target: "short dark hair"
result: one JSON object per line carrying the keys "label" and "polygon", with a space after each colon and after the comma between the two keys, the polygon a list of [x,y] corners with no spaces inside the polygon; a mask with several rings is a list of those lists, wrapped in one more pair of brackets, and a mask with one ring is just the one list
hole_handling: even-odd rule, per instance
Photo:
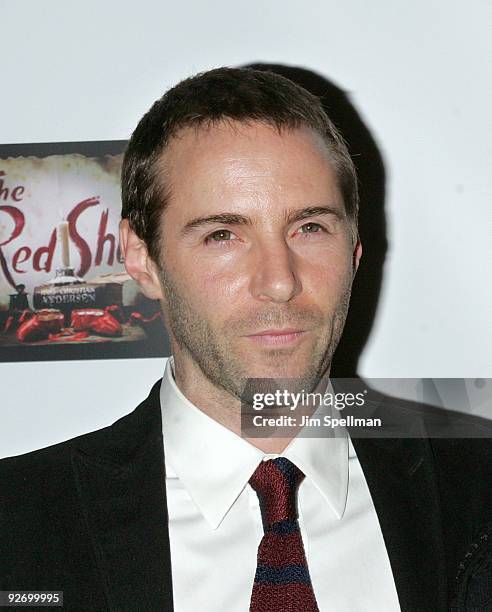
{"label": "short dark hair", "polygon": [[358,200],[358,188],[355,168],[343,139],[326,114],[318,98],[290,80],[273,72],[255,70],[248,68],[234,68],[222,67],[198,74],[182,81],[165,93],[141,119],[130,139],[124,157],[122,171],[122,218],[128,219],[131,229],[146,243],[150,256],[159,264],[160,228],[162,213],[170,197],[169,188],[157,173],[157,163],[172,137],[185,128],[207,126],[226,120],[245,122],[262,122],[276,127],[279,131],[307,126],[322,136],[326,144],[336,173],[348,217],[357,228]]}

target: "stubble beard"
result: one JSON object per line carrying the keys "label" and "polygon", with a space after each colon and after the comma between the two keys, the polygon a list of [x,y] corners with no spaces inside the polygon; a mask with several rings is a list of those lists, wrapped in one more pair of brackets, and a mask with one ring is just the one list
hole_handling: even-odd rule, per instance
{"label": "stubble beard", "polygon": [[[247,319],[229,319],[218,328],[192,306],[182,290],[163,266],[160,266],[160,277],[167,306],[165,316],[167,325],[180,349],[185,350],[206,378],[217,388],[225,391],[235,398],[245,401],[244,391],[248,381],[257,380],[258,376],[254,377],[227,341],[229,335],[238,336],[266,326],[279,328],[299,324],[323,330],[318,337],[310,358],[304,369],[289,385],[290,391],[311,393],[317,386],[321,379],[329,370],[334,353],[342,334],[347,315],[351,293],[352,279],[347,282],[334,312],[330,313],[331,325],[326,325],[327,315],[317,310],[295,309],[287,305],[259,312]],[[272,364],[278,364],[286,354],[285,350],[270,349],[269,356]],[[273,391],[267,384],[263,392]]]}

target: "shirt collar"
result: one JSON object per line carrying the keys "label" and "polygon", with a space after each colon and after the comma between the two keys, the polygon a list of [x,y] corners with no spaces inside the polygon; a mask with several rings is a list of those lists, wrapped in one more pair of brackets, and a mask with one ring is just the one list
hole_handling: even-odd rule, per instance
{"label": "shirt collar", "polygon": [[[173,356],[167,361],[160,392],[166,465],[166,473],[168,477],[175,474],[181,481],[201,513],[214,530],[218,527],[246,485],[262,459],[271,457],[207,415],[187,399],[178,388],[173,375],[174,365]],[[320,438],[296,436],[279,456],[284,456],[297,465],[319,490],[330,508],[339,519],[343,517],[348,491],[348,437]]]}

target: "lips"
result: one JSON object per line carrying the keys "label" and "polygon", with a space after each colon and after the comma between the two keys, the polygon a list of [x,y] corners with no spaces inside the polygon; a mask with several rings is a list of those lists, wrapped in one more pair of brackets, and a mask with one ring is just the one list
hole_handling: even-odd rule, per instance
{"label": "lips", "polygon": [[254,334],[244,336],[250,341],[258,344],[278,346],[282,346],[294,344],[306,335],[306,331],[292,328],[288,328],[284,329],[271,329],[263,330]]}
{"label": "lips", "polygon": [[254,336],[273,335],[286,335],[296,333],[300,333],[304,330],[302,330],[291,328],[287,328],[285,329],[269,329],[253,334],[248,335],[248,337]]}

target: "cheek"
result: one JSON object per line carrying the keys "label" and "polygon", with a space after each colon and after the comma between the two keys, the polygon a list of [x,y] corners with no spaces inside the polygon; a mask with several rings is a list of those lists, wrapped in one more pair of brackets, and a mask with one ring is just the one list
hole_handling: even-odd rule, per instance
{"label": "cheek", "polygon": [[213,266],[208,263],[203,266],[197,261],[182,278],[187,294],[195,307],[203,313],[207,313],[213,320],[220,313],[228,315],[235,304],[240,302],[241,297],[244,293],[244,289],[248,286],[247,275],[242,272],[238,272],[237,266]]}
{"label": "cheek", "polygon": [[216,270],[210,267],[201,271],[200,277],[199,281],[203,288],[204,295],[209,303],[220,305],[221,301],[225,302],[229,306],[238,300],[241,293],[248,284],[248,275],[232,268]]}
{"label": "cheek", "polygon": [[351,253],[338,253],[337,256],[318,258],[317,261],[304,261],[299,267],[299,275],[303,288],[303,292],[310,296],[324,308],[329,308],[338,298],[344,295],[351,284],[353,275],[352,268],[352,260]]}

